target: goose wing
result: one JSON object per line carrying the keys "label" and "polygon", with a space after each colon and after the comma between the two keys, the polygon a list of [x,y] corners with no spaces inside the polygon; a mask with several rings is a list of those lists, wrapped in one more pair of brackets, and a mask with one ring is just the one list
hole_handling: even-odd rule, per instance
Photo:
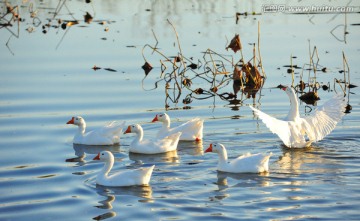
{"label": "goose wing", "polygon": [[333,130],[341,119],[344,114],[346,103],[346,101],[343,96],[337,95],[320,106],[310,115],[302,119],[302,132],[308,136],[310,140],[317,141],[321,140]]}
{"label": "goose wing", "polygon": [[168,136],[162,139],[157,140],[155,144],[159,146],[161,146],[166,149],[173,149],[174,144],[175,146],[176,147],[180,137],[182,133],[180,132],[176,132],[178,133],[171,134]]}
{"label": "goose wing", "polygon": [[251,106],[249,106],[254,112],[270,130],[272,133],[277,134],[286,146],[291,146],[292,141],[291,140],[291,133],[290,126],[288,122],[288,121],[279,120]]}
{"label": "goose wing", "polygon": [[122,133],[122,129],[125,125],[125,121],[121,122],[123,123],[116,122],[118,121],[114,121],[109,123],[100,129],[100,133],[104,134],[105,135],[114,134],[112,135],[117,135]]}

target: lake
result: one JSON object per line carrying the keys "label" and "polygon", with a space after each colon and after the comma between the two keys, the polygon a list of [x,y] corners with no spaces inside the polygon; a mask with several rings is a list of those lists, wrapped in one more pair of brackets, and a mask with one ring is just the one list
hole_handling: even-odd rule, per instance
{"label": "lake", "polygon": [[[357,1],[342,2],[326,1],[269,1],[266,5],[256,1],[139,1],[8,1],[10,8],[2,1],[0,5],[0,48],[0,142],[1,154],[0,177],[0,220],[240,220],[354,220],[359,218],[360,180],[360,154],[359,87],[345,89],[352,109],[340,121],[334,131],[322,140],[305,149],[291,149],[284,147],[278,137],[270,132],[247,106],[253,105],[274,117],[285,118],[289,108],[289,100],[285,93],[275,86],[292,84],[292,75],[288,73],[289,66],[294,66],[294,86],[301,80],[329,86],[328,90],[318,89],[319,105],[342,91],[340,82],[344,79],[344,55],[350,71],[349,77],[345,67],[346,82],[358,86],[360,82],[359,73],[360,34],[359,17],[360,6]],[[143,126],[146,139],[154,137],[161,124],[150,122],[157,113],[167,112],[174,126],[198,116],[205,120],[203,142],[180,142],[176,152],[154,155],[129,154],[128,148],[135,135],[122,135],[120,146],[92,146],[73,145],[72,140],[77,128],[66,123],[73,116],[83,116],[90,130],[114,120],[131,124],[138,123]],[[232,76],[233,66],[241,57],[240,53],[225,49],[236,34],[240,35],[244,60],[252,60],[254,46],[258,50],[258,28],[259,24],[262,65],[267,79],[255,98],[248,98],[239,92],[236,100],[219,97],[233,93]],[[143,164],[156,164],[149,187],[112,188],[96,185],[95,178],[103,163],[92,160],[102,150],[112,151],[116,159],[113,171],[137,167]],[[246,153],[273,152],[269,165],[270,172],[262,174],[231,174],[216,171],[218,155],[204,152],[211,142],[221,142],[227,147],[229,159]],[[180,73],[170,61],[180,55],[180,49],[188,64],[193,63],[197,65],[194,69],[187,68],[184,76],[192,81],[189,88],[183,86],[181,76],[171,78],[171,73]],[[314,107],[301,102],[300,111],[301,116],[308,115]],[[146,76],[142,67],[147,60],[153,68]],[[227,72],[218,74],[214,82],[212,73],[216,70]],[[316,71],[308,70],[310,61],[316,65]],[[200,87],[207,93],[197,94],[193,91]],[[210,91],[215,85],[218,90],[216,94]],[[180,84],[180,92],[175,80]]]}

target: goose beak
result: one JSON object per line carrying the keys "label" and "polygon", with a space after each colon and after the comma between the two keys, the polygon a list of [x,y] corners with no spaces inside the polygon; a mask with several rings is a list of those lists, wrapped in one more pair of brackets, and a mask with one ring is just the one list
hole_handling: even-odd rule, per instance
{"label": "goose beak", "polygon": [[210,144],[210,145],[205,151],[205,153],[210,152],[212,152],[212,144]]}
{"label": "goose beak", "polygon": [[126,132],[125,130],[124,134],[131,133],[131,128],[132,127],[128,126]]}
{"label": "goose beak", "polygon": [[100,160],[100,154],[99,152],[97,156],[92,159],[94,160]]}
{"label": "goose beak", "polygon": [[156,115],[152,121],[153,122],[159,121],[158,120],[158,116]]}
{"label": "goose beak", "polygon": [[74,124],[74,117],[71,117],[73,118],[66,123],[67,124]]}

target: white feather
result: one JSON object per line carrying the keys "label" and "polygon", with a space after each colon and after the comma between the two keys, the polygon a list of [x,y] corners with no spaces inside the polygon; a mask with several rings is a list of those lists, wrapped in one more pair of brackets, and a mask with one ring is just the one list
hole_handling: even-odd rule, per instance
{"label": "white feather", "polygon": [[278,135],[279,137],[287,147],[298,148],[308,147],[312,142],[316,142],[321,140],[333,130],[344,114],[346,103],[345,99],[341,96],[335,96],[320,106],[309,116],[302,118],[299,116],[298,105],[298,101],[295,95],[295,91],[288,86],[285,91],[290,98],[291,106],[290,110],[285,120],[280,120],[270,116],[267,114],[250,106],[249,106],[254,112],[272,132]]}

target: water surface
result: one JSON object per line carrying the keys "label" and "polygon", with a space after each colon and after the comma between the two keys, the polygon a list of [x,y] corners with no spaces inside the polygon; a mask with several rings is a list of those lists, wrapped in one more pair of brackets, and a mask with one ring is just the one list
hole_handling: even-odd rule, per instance
{"label": "water surface", "polygon": [[[80,23],[64,30],[51,28],[44,35],[41,27],[56,9],[59,1],[33,1],[42,22],[31,34],[24,29],[34,25],[28,13],[29,2],[19,9],[25,20],[20,25],[19,38],[11,37],[7,48],[6,43],[11,35],[7,28],[0,29],[1,50],[0,55],[0,141],[1,155],[0,178],[0,220],[89,220],[93,219],[126,220],[195,220],[275,220],[298,219],[343,220],[358,219],[359,179],[359,88],[352,88],[350,95],[351,113],[346,115],[329,136],[305,150],[288,150],[246,106],[254,104],[262,110],[276,117],[285,117],[289,107],[288,97],[280,89],[270,89],[279,84],[291,84],[291,77],[284,66],[290,64],[290,57],[295,56],[293,63],[301,67],[309,61],[309,40],[312,49],[316,45],[319,55],[319,64],[328,69],[326,73],[318,72],[317,80],[325,84],[330,83],[332,91],[319,91],[321,104],[334,95],[334,78],[343,79],[342,51],[346,56],[351,72],[351,83],[359,86],[359,26],[357,13],[346,13],[348,35],[344,38],[345,13],[298,14],[284,13],[263,13],[261,2],[182,1],[106,1],[87,4],[82,1],[70,1],[59,11],[58,18],[69,20],[78,19]],[[175,25],[184,55],[202,60],[202,52],[209,48],[220,53],[239,59],[239,55],[225,49],[227,42],[237,33],[241,35],[244,57],[252,57],[252,43],[257,42],[257,24],[261,23],[261,53],[267,77],[263,90],[255,99],[248,99],[238,106],[217,98],[195,100],[185,108],[181,101],[176,104],[169,102],[169,110],[165,109],[165,82],[160,82],[156,90],[143,90],[141,84],[144,74],[141,66],[145,63],[140,52],[145,44],[155,45],[153,30],[159,42],[158,48],[170,56],[178,53],[175,34],[167,19]],[[71,144],[76,128],[65,123],[73,116],[82,115],[91,129],[113,120],[142,124],[147,137],[154,137],[160,125],[150,123],[156,113],[168,111],[174,126],[197,116],[205,119],[203,143],[181,142],[177,152],[152,156],[128,154],[128,146],[134,135],[123,135],[120,146],[106,147],[89,147]],[[103,164],[92,160],[96,153],[104,149],[112,151],[116,158],[114,170],[137,167],[143,162],[156,164],[150,187],[111,188],[95,185],[95,176]],[[229,174],[216,171],[217,155],[202,153],[214,141],[222,142],[227,148],[230,158],[249,152],[273,152],[270,162],[270,172],[265,174]],[[146,57],[155,66],[144,82],[146,89],[152,88],[160,76],[159,57],[146,50]],[[82,19],[86,11],[93,15],[94,21],[88,25]],[[242,16],[236,25],[235,12],[248,12],[249,16]],[[94,66],[115,69],[116,72],[90,69]],[[310,2],[286,1],[290,5],[306,5]],[[233,92],[230,83],[219,92]],[[339,3],[320,1],[318,5],[334,5]],[[301,115],[305,115],[305,104],[301,103]],[[200,82],[198,87],[211,88],[207,84]],[[359,8],[356,2],[349,2],[351,6]],[[107,21],[106,25],[98,25],[99,21]],[[294,80],[299,81],[299,70]],[[7,9],[1,5],[2,14]],[[252,11],[262,15],[251,15]],[[338,84],[335,89],[340,92]]]}

